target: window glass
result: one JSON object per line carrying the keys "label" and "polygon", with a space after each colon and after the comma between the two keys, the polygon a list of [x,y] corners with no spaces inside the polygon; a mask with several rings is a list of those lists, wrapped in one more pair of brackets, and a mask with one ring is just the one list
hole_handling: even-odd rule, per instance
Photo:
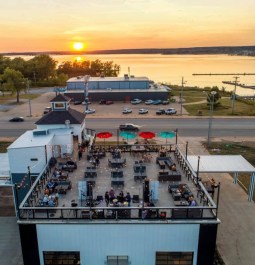
{"label": "window glass", "polygon": [[55,103],[55,108],[64,108],[65,107],[64,103]]}
{"label": "window glass", "polygon": [[52,252],[45,251],[44,253],[43,251],[44,261],[44,265],[57,265],[61,264],[65,265],[74,264],[81,264],[80,261],[80,252],[75,252],[73,251],[69,252],[51,251]]}
{"label": "window glass", "polygon": [[128,256],[107,256],[107,265],[126,265],[130,264],[128,262]]}
{"label": "window glass", "polygon": [[156,252],[156,265],[192,265],[193,263],[193,252]]}

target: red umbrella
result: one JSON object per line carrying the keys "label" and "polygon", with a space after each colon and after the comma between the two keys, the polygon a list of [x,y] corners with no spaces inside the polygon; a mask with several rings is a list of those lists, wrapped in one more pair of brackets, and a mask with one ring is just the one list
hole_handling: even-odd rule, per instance
{"label": "red umbrella", "polygon": [[97,137],[103,139],[109,138],[112,137],[112,133],[108,132],[99,132],[101,133],[97,133],[96,136]]}
{"label": "red umbrella", "polygon": [[113,134],[109,132],[101,132],[99,133],[98,134],[97,132],[96,137],[103,139],[104,139],[104,145],[105,143],[105,139],[108,138],[112,137]]}
{"label": "red umbrella", "polygon": [[145,139],[151,139],[155,137],[155,133],[151,132],[142,132],[138,135],[141,137]]}

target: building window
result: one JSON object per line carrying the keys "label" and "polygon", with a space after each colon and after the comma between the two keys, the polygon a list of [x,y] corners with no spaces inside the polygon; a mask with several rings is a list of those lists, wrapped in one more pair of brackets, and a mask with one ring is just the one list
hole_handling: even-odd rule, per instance
{"label": "building window", "polygon": [[156,265],[192,265],[193,263],[193,252],[156,252]]}
{"label": "building window", "polygon": [[55,109],[64,109],[65,108],[65,104],[63,103],[55,103]]}
{"label": "building window", "polygon": [[128,262],[128,256],[107,256],[107,265],[126,265],[130,264]]}
{"label": "building window", "polygon": [[63,252],[57,251],[51,252],[45,251],[44,253],[43,251],[44,261],[44,265],[62,265],[77,264],[81,264],[80,261],[80,252],[72,252],[74,251],[68,252]]}

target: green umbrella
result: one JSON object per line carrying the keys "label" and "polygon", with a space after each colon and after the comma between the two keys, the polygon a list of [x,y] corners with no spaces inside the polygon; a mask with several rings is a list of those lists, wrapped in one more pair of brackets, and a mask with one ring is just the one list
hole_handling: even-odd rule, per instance
{"label": "green umbrella", "polygon": [[169,131],[163,131],[165,132],[160,132],[158,135],[158,136],[166,139],[166,145],[167,143],[167,139],[174,138],[176,135],[176,133],[171,131],[167,132]]}
{"label": "green umbrella", "polygon": [[136,134],[133,132],[125,131],[123,131],[119,133],[119,137],[120,136],[123,138],[127,139],[127,141],[131,139],[132,139],[136,138]]}

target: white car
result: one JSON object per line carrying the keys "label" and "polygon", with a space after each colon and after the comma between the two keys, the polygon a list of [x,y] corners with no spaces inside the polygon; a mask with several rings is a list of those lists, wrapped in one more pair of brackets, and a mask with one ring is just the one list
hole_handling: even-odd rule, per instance
{"label": "white car", "polygon": [[85,114],[91,114],[95,113],[95,109],[89,109],[85,111]]}
{"label": "white car", "polygon": [[154,101],[152,100],[146,100],[145,103],[146,105],[150,105],[153,104]]}
{"label": "white car", "polygon": [[138,113],[141,114],[147,114],[148,113],[148,109],[139,109]]}
{"label": "white car", "polygon": [[169,108],[165,110],[165,114],[168,115],[172,115],[177,113],[177,111],[173,108]]}
{"label": "white car", "polygon": [[124,108],[122,112],[123,114],[127,114],[132,113],[132,109],[128,108]]}
{"label": "white car", "polygon": [[131,99],[131,104],[139,104],[143,101],[142,100],[138,99],[133,99],[132,101]]}

